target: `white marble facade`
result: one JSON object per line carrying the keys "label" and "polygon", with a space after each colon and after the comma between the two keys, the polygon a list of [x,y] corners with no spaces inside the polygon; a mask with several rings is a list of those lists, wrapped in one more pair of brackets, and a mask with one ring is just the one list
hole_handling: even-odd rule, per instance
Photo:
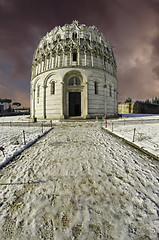
{"label": "white marble facade", "polygon": [[85,119],[90,118],[107,116],[108,117],[117,115],[118,111],[118,83],[116,75],[116,63],[111,45],[99,31],[95,26],[88,27],[84,24],[80,25],[76,20],[71,24],[67,24],[62,27],[56,27],[41,40],[38,47],[35,52],[33,59],[32,69],[31,90],[31,117],[41,119],[63,119],[73,117],[77,117]]}

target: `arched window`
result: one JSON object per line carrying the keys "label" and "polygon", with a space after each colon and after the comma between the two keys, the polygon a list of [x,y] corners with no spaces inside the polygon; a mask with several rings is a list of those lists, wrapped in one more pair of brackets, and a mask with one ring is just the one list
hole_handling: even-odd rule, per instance
{"label": "arched window", "polygon": [[77,52],[75,52],[77,51],[73,52],[73,56],[71,57],[73,57],[73,61],[77,61]]}
{"label": "arched window", "polygon": [[111,98],[112,95],[112,86],[109,86],[109,94]]}
{"label": "arched window", "polygon": [[71,79],[70,77],[69,84],[70,85],[74,85],[74,77],[72,77]]}
{"label": "arched window", "polygon": [[77,86],[81,85],[81,82],[79,78],[77,77],[71,77],[69,80],[69,85],[71,86],[72,85],[76,86],[79,85]]}
{"label": "arched window", "polygon": [[76,78],[75,81],[76,85],[80,85],[81,83],[79,78]]}
{"label": "arched window", "polygon": [[77,33],[75,31],[72,35],[73,40],[74,39],[77,39]]}
{"label": "arched window", "polygon": [[98,94],[98,82],[96,80],[94,83],[94,93],[97,94]]}
{"label": "arched window", "polygon": [[104,55],[104,66],[106,69],[106,57]]}
{"label": "arched window", "polygon": [[52,91],[50,91],[51,95],[55,94],[55,82],[53,82],[55,81],[51,82],[50,90]]}
{"label": "arched window", "polygon": [[40,92],[40,85],[38,85],[37,88],[37,102],[39,105]]}
{"label": "arched window", "polygon": [[40,85],[38,85],[37,88],[37,96],[39,99],[40,95]]}

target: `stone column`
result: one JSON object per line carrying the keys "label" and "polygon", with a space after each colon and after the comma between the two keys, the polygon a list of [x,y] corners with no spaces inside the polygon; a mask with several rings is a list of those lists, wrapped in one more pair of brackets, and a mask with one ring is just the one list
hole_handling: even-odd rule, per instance
{"label": "stone column", "polygon": [[35,73],[37,76],[38,72],[38,65],[36,65]]}
{"label": "stone column", "polygon": [[42,67],[43,65],[42,70],[45,71],[45,59],[43,59],[42,62]]}
{"label": "stone column", "polygon": [[50,67],[50,58],[51,57],[47,58],[47,69],[51,68]]}
{"label": "stone column", "polygon": [[117,96],[117,92],[114,88],[114,114],[117,115],[118,113],[118,105],[117,98],[118,100]]}
{"label": "stone column", "polygon": [[78,48],[77,55],[78,53],[77,61],[77,65],[80,65],[80,52]]}
{"label": "stone column", "polygon": [[48,58],[46,58],[45,63],[45,70],[48,70]]}
{"label": "stone column", "polygon": [[35,76],[35,74],[36,66],[34,65],[32,65],[32,80]]}
{"label": "stone column", "polygon": [[59,66],[58,65],[58,55],[56,51],[55,60],[55,67]]}
{"label": "stone column", "polygon": [[104,108],[105,116],[107,116],[107,86],[108,85],[104,84]]}
{"label": "stone column", "polygon": [[44,63],[45,66],[45,70],[47,70],[47,59],[46,57],[44,62],[45,64]]}
{"label": "stone column", "polygon": [[63,63],[62,64],[64,68],[65,65],[65,53],[63,51]]}
{"label": "stone column", "polygon": [[57,67],[60,67],[60,55],[57,55],[57,59],[58,59],[57,63]]}
{"label": "stone column", "polygon": [[99,55],[97,55],[98,69],[100,66],[99,59]]}
{"label": "stone column", "polygon": [[64,103],[65,105],[64,96],[64,84],[65,83],[61,82],[61,114],[60,119],[64,119]]}
{"label": "stone column", "polygon": [[46,119],[46,87],[47,86],[43,85],[43,119]]}
{"label": "stone column", "polygon": [[44,60],[40,63],[42,64],[42,69],[41,67],[42,72],[45,71],[45,60]]}
{"label": "stone column", "polygon": [[37,69],[37,76],[39,73],[39,64],[38,62]]}
{"label": "stone column", "polygon": [[118,116],[118,91],[116,91],[116,102],[117,100],[116,105],[116,110]]}
{"label": "stone column", "polygon": [[52,56],[50,54],[50,69],[52,69]]}
{"label": "stone column", "polygon": [[70,49],[70,65],[72,65],[72,51]]}
{"label": "stone column", "polygon": [[55,62],[55,58],[56,57],[52,56],[52,68],[54,68]]}
{"label": "stone column", "polygon": [[41,61],[39,64],[39,68],[38,73],[41,73]]}
{"label": "stone column", "polygon": [[65,66],[67,66],[68,62],[68,53],[66,51],[65,58]]}
{"label": "stone column", "polygon": [[94,66],[94,62],[93,59],[94,61],[93,57],[93,53],[91,53],[91,63],[93,68]]}
{"label": "stone column", "polygon": [[56,67],[55,66],[55,56],[52,56],[52,68]]}
{"label": "stone column", "polygon": [[[89,118],[88,109],[89,108],[88,104],[89,98],[88,100],[89,94],[88,86],[89,88],[88,84],[90,83],[86,82],[85,85],[85,90],[83,89],[84,90],[86,94],[86,99],[85,97],[86,100],[85,105],[85,109],[86,109],[84,118]],[[88,82],[88,79],[87,80]]]}
{"label": "stone column", "polygon": [[46,71],[46,58],[43,62],[43,71]]}
{"label": "stone column", "polygon": [[87,58],[86,51],[84,51],[85,57],[85,67],[87,64]]}
{"label": "stone column", "polygon": [[116,92],[114,88],[114,115],[116,112]]}
{"label": "stone column", "polygon": [[35,87],[33,90],[32,103],[32,109],[33,119],[35,116]]}

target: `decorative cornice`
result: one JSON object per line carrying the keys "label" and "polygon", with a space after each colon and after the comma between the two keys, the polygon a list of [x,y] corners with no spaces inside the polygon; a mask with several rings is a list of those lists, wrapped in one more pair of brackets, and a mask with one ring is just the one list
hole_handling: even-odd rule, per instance
{"label": "decorative cornice", "polygon": [[109,43],[107,39],[103,36],[103,34],[99,32],[97,28],[94,26],[87,27],[85,24],[81,24],[81,26],[76,20],[71,23],[73,24],[66,24],[62,27],[59,26],[54,28],[53,30],[45,35],[40,42],[36,52],[35,55],[36,58],[36,54],[39,50],[40,52],[44,51],[45,52],[47,47],[49,51],[55,47],[53,46],[57,45],[62,44],[64,48],[68,43],[66,43],[67,38],[72,40],[72,34],[73,32],[77,33],[76,39],[74,39],[74,44],[77,44],[78,42],[78,47],[81,43],[80,44],[79,40],[82,39],[85,41],[85,45],[89,44],[88,43],[88,41],[86,43],[86,39],[87,40],[97,45],[96,46],[92,46],[92,48],[99,48],[104,47],[106,48],[101,50],[106,50],[108,47],[111,53],[111,48]]}
{"label": "decorative cornice", "polygon": [[[110,64],[113,66],[114,76],[116,73],[116,62],[114,56],[113,51],[108,41],[98,30],[95,26],[88,27],[84,24],[80,24],[75,20],[70,24],[66,24],[62,27],[58,26],[54,28],[51,32],[47,33],[40,42],[38,47],[35,52],[33,59],[32,69],[35,73],[35,66],[42,62],[46,62],[45,60],[50,58],[51,56],[54,57],[59,56],[62,54],[66,54],[71,53],[76,50],[80,54],[84,53],[89,55],[90,54],[96,58],[102,58],[104,64]],[[65,66],[70,68],[70,65]],[[84,67],[83,65],[80,67]]]}
{"label": "decorative cornice", "polygon": [[[68,68],[68,69],[72,68],[73,69],[68,71],[70,72],[71,71],[78,71],[80,69],[90,69],[99,70],[105,73],[107,73],[111,75],[116,78],[116,75],[112,73],[106,69],[102,69],[98,67],[84,66],[77,65],[75,66],[67,65],[69,66],[59,67],[58,67],[51,69],[46,70],[36,75],[37,76],[32,77],[31,81],[34,81],[32,80],[38,77],[40,77],[40,75],[45,73],[48,72],[49,72],[60,69],[64,69]],[[53,74],[56,75],[56,73]]]}

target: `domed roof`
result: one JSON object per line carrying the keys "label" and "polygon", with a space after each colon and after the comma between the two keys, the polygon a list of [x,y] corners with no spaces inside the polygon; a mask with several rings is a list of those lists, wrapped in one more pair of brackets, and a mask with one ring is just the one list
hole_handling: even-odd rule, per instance
{"label": "domed roof", "polygon": [[65,24],[64,26],[60,27],[61,26],[56,27],[51,31],[44,36],[40,42],[38,47],[35,52],[33,59],[33,63],[41,62],[42,61],[47,57],[49,58],[50,55],[58,54],[59,55],[63,52],[65,53],[69,51],[71,51],[75,49],[79,49],[79,51],[89,51],[97,55],[101,55],[101,56],[105,57],[106,61],[108,59],[116,65],[115,60],[112,49],[109,42],[98,30],[95,26],[90,26],[88,27],[84,24],[79,25],[78,21],[73,21],[72,24]]}

